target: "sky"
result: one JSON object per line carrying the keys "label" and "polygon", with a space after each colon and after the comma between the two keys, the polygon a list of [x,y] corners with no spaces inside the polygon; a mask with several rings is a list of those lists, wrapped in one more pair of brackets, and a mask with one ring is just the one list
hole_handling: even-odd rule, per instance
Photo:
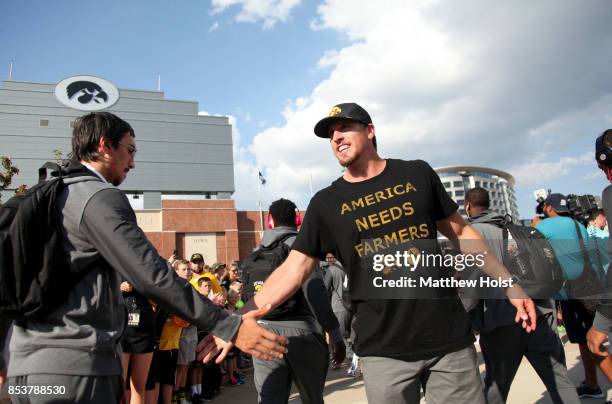
{"label": "sky", "polygon": [[11,0],[0,3],[0,78],[6,79],[12,59],[14,81],[57,82],[70,75],[91,74],[107,79],[120,88],[156,90],[158,74],[166,98],[198,101],[201,113],[229,116],[233,131],[236,192],[233,196],[238,209],[257,210],[258,172],[262,171],[267,181],[261,192],[264,207],[279,197],[291,198],[304,210],[312,194],[343,174],[326,140],[314,137],[313,126],[337,103],[356,102],[369,111],[375,125],[379,151],[383,157],[427,160],[433,167],[449,165],[485,166],[508,171],[516,180],[515,186],[521,217],[532,217],[535,204],[533,190],[544,188],[554,192],[599,195],[608,182],[594,162],[594,139],[612,124],[612,7],[610,0],[557,0],[494,2],[483,0],[362,0],[257,0],[107,1],[77,0],[47,1]]}

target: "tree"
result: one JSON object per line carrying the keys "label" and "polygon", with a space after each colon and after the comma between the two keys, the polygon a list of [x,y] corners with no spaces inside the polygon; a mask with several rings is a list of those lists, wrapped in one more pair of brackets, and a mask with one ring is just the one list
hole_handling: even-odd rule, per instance
{"label": "tree", "polygon": [[[12,182],[13,177],[19,173],[19,168],[15,167],[9,157],[5,156],[0,156],[2,170],[0,170],[0,192],[7,189]],[[21,184],[16,188],[15,192],[17,193],[24,192],[26,188],[26,184]],[[2,196],[0,193],[0,201]]]}
{"label": "tree", "polygon": [[61,165],[63,157],[63,152],[60,150],[59,149],[55,149],[53,152],[56,162]]}

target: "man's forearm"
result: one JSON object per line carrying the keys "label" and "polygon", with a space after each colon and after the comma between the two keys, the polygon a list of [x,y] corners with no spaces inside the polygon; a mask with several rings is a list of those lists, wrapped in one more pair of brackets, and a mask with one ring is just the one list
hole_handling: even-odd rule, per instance
{"label": "man's forearm", "polygon": [[314,268],[315,263],[314,259],[296,251],[291,251],[284,263],[275,270],[268,278],[262,287],[248,305],[248,309],[258,308],[263,307],[269,304],[274,309],[294,294],[308,278]]}
{"label": "man's forearm", "polygon": [[492,278],[510,279],[511,275],[507,269],[497,258],[494,253],[490,250],[488,245],[479,232],[467,224],[463,229],[462,233],[458,236],[459,246],[462,253],[474,255],[481,254],[484,256],[484,265],[479,268],[482,272]]}

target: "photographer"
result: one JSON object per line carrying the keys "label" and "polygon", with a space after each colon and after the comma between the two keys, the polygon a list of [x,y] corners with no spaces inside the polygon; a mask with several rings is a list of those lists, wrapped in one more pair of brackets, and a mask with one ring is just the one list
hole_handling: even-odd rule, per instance
{"label": "photographer", "polygon": [[576,389],[580,398],[604,398],[603,393],[597,382],[596,365],[599,365],[601,369],[608,377],[612,376],[612,367],[609,362],[604,362],[592,355],[587,346],[586,335],[593,323],[594,315],[593,311],[584,304],[584,300],[573,298],[571,292],[568,299],[568,287],[586,271],[590,263],[590,268],[596,268],[599,263],[594,254],[588,254],[589,262],[585,262],[580,240],[584,240],[584,245],[589,245],[590,241],[585,227],[574,219],[569,207],[568,199],[562,194],[554,193],[549,195],[538,207],[537,211],[544,213],[545,219],[537,217],[531,222],[536,224],[536,229],[540,231],[550,243],[558,259],[566,280],[566,286],[561,291],[560,306],[569,341],[579,345],[582,360],[584,368],[585,381]]}

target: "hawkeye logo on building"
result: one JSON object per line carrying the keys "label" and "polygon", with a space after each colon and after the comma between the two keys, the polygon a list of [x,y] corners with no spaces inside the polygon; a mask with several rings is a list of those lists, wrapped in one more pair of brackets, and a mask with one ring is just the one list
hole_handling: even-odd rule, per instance
{"label": "hawkeye logo on building", "polygon": [[71,108],[84,111],[96,111],[108,108],[115,104],[119,98],[119,90],[110,82],[104,79],[92,76],[73,76],[64,79],[58,83],[55,89],[55,96],[61,103]]}

